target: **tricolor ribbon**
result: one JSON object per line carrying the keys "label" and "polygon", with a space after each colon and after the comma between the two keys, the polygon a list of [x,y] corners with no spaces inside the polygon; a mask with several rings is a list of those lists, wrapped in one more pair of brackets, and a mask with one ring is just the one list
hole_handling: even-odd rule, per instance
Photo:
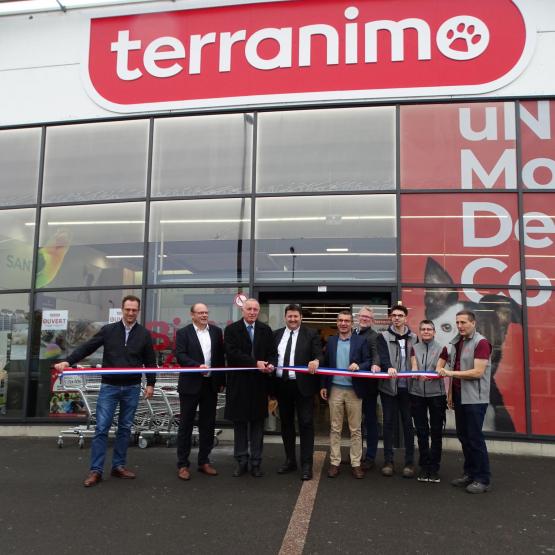
{"label": "tricolor ribbon", "polygon": [[[166,374],[171,373],[182,374],[180,373],[187,373],[224,372],[260,370],[255,367],[241,367],[189,368],[74,368],[68,367],[62,371],[62,376],[79,375],[106,375],[117,374],[121,375],[143,373],[151,374],[162,373]],[[319,375],[348,376],[358,378],[381,379],[391,379],[392,377],[386,372],[357,371],[353,372],[341,369],[320,367],[314,373]],[[435,371],[404,371],[405,372],[398,372],[395,377],[406,378],[423,377],[432,378],[441,378]],[[285,370],[307,374],[310,373],[307,367],[296,366],[292,367],[276,367]]]}

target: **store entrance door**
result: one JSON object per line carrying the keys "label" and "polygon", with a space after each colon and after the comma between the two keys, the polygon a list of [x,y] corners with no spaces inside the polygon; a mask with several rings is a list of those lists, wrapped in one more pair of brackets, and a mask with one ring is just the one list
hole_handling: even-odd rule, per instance
{"label": "store entrance door", "polygon": [[[260,290],[256,292],[261,306],[261,319],[270,325],[273,331],[284,326],[284,311],[286,306],[293,303],[301,306],[303,320],[303,324],[317,330],[320,335],[324,349],[329,336],[337,333],[336,322],[338,313],[342,310],[350,310],[354,316],[354,326],[358,325],[356,317],[361,307],[368,306],[373,308],[375,321],[374,328],[378,331],[388,326],[387,309],[395,302],[396,296],[395,290],[386,288],[369,291],[355,291],[343,290],[320,292],[296,290]],[[318,398],[315,402],[315,429],[316,435],[327,436],[329,432],[329,412],[327,403]],[[279,432],[279,417],[271,415],[268,420],[267,431]]]}

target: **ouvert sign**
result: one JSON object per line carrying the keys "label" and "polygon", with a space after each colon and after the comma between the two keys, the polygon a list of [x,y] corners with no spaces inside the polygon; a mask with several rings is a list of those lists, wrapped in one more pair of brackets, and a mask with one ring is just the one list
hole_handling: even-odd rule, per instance
{"label": "ouvert sign", "polygon": [[519,6],[522,0],[453,0],[441,2],[433,0],[406,0],[395,2],[388,0],[293,0],[277,2],[252,3],[91,19],[85,79],[90,96],[103,107],[120,112],[160,109],[258,105],[397,97],[478,94],[495,90],[509,83],[521,73],[531,57],[535,35]]}

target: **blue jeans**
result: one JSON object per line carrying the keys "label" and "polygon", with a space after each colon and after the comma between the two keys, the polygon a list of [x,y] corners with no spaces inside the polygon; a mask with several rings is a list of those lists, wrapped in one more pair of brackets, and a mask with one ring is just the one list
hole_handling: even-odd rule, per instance
{"label": "blue jeans", "polygon": [[488,452],[482,428],[488,405],[487,403],[475,404],[462,404],[460,393],[453,390],[453,396],[455,415],[457,436],[461,444],[464,457],[464,473],[473,480],[484,484],[489,485],[490,481],[490,469]]}
{"label": "blue jeans", "polygon": [[115,386],[102,383],[96,406],[96,423],[95,434],[91,446],[91,463],[90,470],[102,474],[107,450],[108,434],[113,421],[116,410],[119,403],[119,411],[117,432],[113,450],[112,469],[117,467],[126,465],[126,455],[135,413],[138,405],[141,388],[140,384],[127,386]]}
{"label": "blue jeans", "polygon": [[363,413],[365,421],[366,437],[366,442],[367,446],[365,458],[367,460],[374,460],[376,457],[378,441],[378,431],[377,408],[377,393],[366,396],[363,400]]}

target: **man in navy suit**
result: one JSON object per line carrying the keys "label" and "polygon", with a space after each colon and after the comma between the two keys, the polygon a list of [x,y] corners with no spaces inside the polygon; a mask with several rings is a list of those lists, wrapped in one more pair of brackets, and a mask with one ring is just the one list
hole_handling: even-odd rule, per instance
{"label": "man in navy suit", "polygon": [[210,367],[224,367],[224,347],[222,330],[214,325],[208,325],[209,310],[204,303],[195,303],[191,308],[191,317],[192,323],[179,330],[176,335],[175,355],[180,366],[207,368],[207,372],[181,373],[179,378],[178,387],[180,398],[180,422],[177,439],[177,455],[178,477],[186,481],[190,480],[189,457],[191,449],[193,425],[198,407],[199,438],[198,470],[206,475],[215,476],[217,472],[210,462],[209,456],[213,447],[216,415],[217,393],[223,391],[225,384],[225,372],[209,372]]}
{"label": "man in navy suit", "polygon": [[[348,376],[334,375],[330,376],[324,375],[321,381],[321,397],[329,402],[330,416],[330,465],[327,477],[334,478],[338,476],[341,460],[341,435],[345,411],[347,416],[351,439],[350,454],[350,460],[353,476],[358,479],[364,478],[364,472],[361,467],[362,447],[361,421],[362,417],[362,400],[367,394],[367,378],[353,378]],[[367,338],[352,334],[353,317],[351,312],[344,310],[339,312],[337,320],[338,335],[329,337],[323,366],[353,372],[361,370],[369,370],[371,363]]]}
{"label": "man in navy suit", "polygon": [[277,362],[277,353],[271,328],[258,320],[260,305],[256,299],[247,299],[242,307],[243,318],[226,327],[224,341],[228,367],[249,368],[249,370],[228,371],[225,417],[233,422],[234,432],[234,454],[237,464],[233,477],[239,477],[246,473],[250,462],[252,476],[257,478],[264,476],[260,467],[262,458],[264,429],[264,421],[268,413],[268,398],[270,383],[270,376]]}
{"label": "man in navy suit", "polygon": [[[302,325],[302,315],[300,306],[292,304],[285,307],[285,318],[286,326],[274,332],[275,343],[278,351],[278,365],[274,379],[274,389],[278,402],[281,426],[281,432],[286,458],[285,462],[278,470],[279,475],[297,470],[295,448],[295,410],[299,424],[301,473],[301,480],[310,480],[312,476],[314,441],[314,426],[313,419],[314,397],[319,388],[319,379],[314,373],[318,369],[322,355],[320,338],[315,330]],[[306,366],[311,374],[299,373],[282,369],[283,366]]]}

